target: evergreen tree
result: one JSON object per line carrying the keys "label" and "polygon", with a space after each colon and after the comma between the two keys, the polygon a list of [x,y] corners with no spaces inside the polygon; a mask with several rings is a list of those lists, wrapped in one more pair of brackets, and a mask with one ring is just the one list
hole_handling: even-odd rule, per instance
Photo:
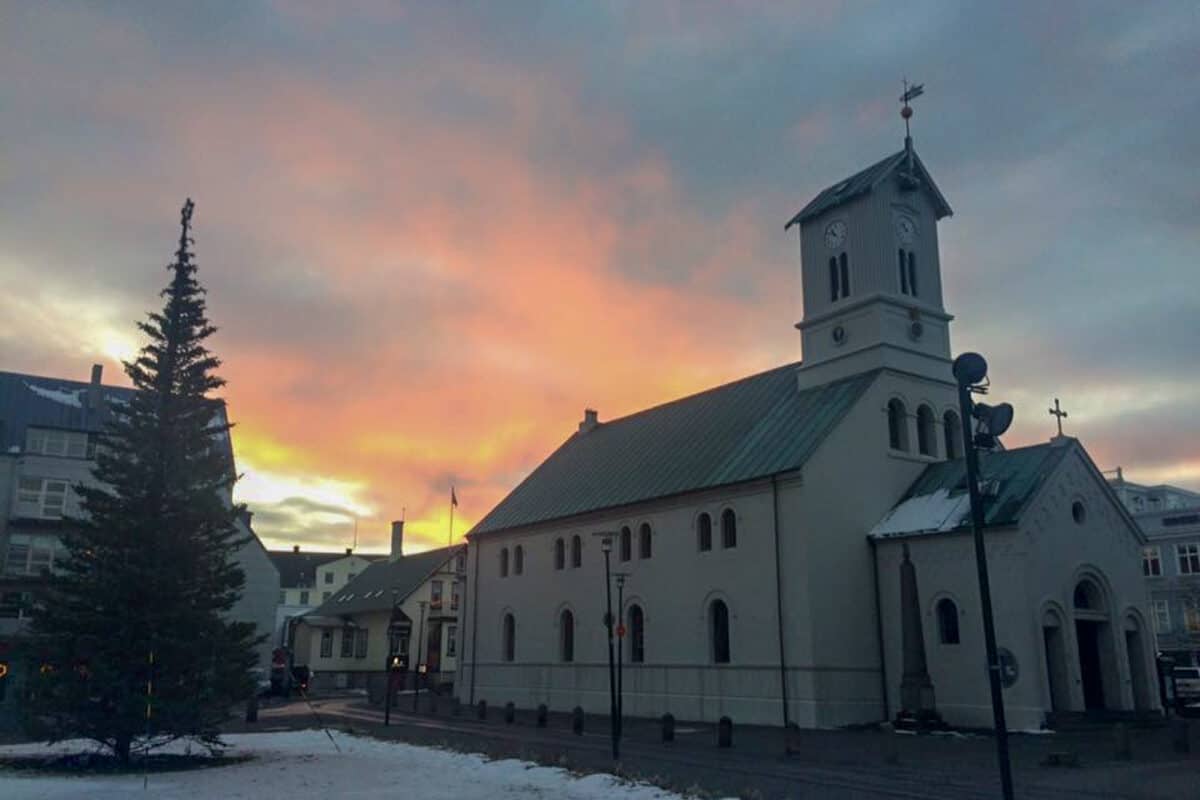
{"label": "evergreen tree", "polygon": [[233,556],[245,539],[235,523],[244,509],[232,503],[231,492],[235,477],[222,403],[208,395],[225,383],[213,373],[220,363],[203,345],[215,329],[208,323],[189,238],[193,204],[190,198],[183,206],[180,237],[162,310],[138,325],[149,341],[134,361],[123,364],[136,390],[128,404],[116,404],[97,451],[94,483],[77,487],[83,512],[64,539],[68,559],[34,614],[33,633],[45,665],[35,682],[26,720],[30,733],[52,741],[81,736],[104,744],[125,763],[133,752],[185,737],[216,750],[218,726],[253,689],[248,670],[254,664],[254,625],[229,620],[227,614],[239,597],[245,579]]}

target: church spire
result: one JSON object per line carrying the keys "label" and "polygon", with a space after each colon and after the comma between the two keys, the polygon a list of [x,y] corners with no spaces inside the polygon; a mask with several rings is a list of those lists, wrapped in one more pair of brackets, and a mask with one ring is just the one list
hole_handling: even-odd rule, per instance
{"label": "church spire", "polygon": [[915,84],[910,87],[906,79],[903,81],[904,91],[900,99],[902,105],[901,116],[904,120],[905,128],[904,150],[905,154],[904,169],[902,175],[902,187],[913,190],[917,185],[916,173],[914,169],[912,138],[910,128],[910,122],[913,112],[909,102],[923,94],[923,84]]}

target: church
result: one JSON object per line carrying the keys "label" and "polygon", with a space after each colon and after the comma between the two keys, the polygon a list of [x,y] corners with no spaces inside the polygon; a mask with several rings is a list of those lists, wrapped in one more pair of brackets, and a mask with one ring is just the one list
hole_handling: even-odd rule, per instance
{"label": "church", "polygon": [[[803,360],[605,422],[595,412],[470,531],[464,636],[455,691],[462,701],[609,713],[609,639],[604,621],[608,592],[615,611],[624,715],[779,725],[828,727],[877,722],[916,712],[915,701],[953,726],[990,727],[992,718],[950,336],[951,317],[943,303],[937,226],[952,210],[907,136],[903,149],[820,192],[785,225],[800,232]],[[1144,537],[1078,441],[1061,435],[1042,445],[980,453],[986,542],[1009,728],[1036,728],[1064,714],[1094,709],[1154,711],[1159,708],[1153,648],[1139,559]]]}

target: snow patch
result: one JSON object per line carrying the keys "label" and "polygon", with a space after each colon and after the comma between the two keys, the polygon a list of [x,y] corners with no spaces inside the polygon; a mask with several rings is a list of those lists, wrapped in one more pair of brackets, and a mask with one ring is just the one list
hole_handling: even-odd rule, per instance
{"label": "snow patch", "polygon": [[909,498],[890,511],[871,531],[871,535],[941,531],[954,530],[965,520],[970,511],[970,498],[967,492],[951,495],[949,490],[942,488],[931,494]]}
{"label": "snow patch", "polygon": [[67,391],[39,386],[25,382],[25,386],[33,393],[43,398],[65,405],[77,408],[82,408],[82,396],[85,390]]}

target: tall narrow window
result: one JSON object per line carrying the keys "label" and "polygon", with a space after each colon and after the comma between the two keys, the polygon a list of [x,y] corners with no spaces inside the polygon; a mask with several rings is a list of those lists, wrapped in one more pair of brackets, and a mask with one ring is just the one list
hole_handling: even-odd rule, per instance
{"label": "tall narrow window", "polygon": [[727,606],[722,600],[718,599],[710,603],[709,616],[709,622],[711,645],[711,653],[714,663],[725,664],[730,662],[729,615]]}
{"label": "tall narrow window", "polygon": [[831,257],[829,263],[831,298],[832,301],[836,301],[839,297],[839,286],[840,288],[838,265],[836,257]]}
{"label": "tall narrow window", "polygon": [[507,548],[502,548],[499,555],[499,563],[500,577],[507,577],[509,573],[509,552]]}
{"label": "tall narrow window", "polygon": [[921,405],[918,410],[917,417],[918,450],[923,455],[932,456],[936,455],[936,438],[935,433],[936,429],[935,418],[932,410],[926,405]]}
{"label": "tall narrow window", "polygon": [[947,410],[943,416],[943,421],[946,459],[951,460],[958,458],[963,450],[960,445],[961,441],[960,419],[954,411]]}
{"label": "tall narrow window", "polygon": [[562,570],[565,566],[565,544],[563,538],[556,538],[554,545],[554,562],[556,570]]}
{"label": "tall narrow window", "polygon": [[698,517],[697,524],[698,549],[701,551],[708,551],[712,549],[712,521],[709,513],[703,513]]}
{"label": "tall narrow window", "polygon": [[503,619],[502,634],[502,653],[504,661],[511,662],[515,660],[515,620],[512,614],[505,614]]}
{"label": "tall narrow window", "polygon": [[629,561],[632,557],[632,533],[629,527],[625,526],[620,529],[619,557],[621,561]]}
{"label": "tall narrow window", "polygon": [[333,650],[333,629],[326,628],[322,630],[320,642],[320,658],[331,658]]}
{"label": "tall narrow window", "polygon": [[354,641],[355,633],[354,629],[349,627],[343,627],[342,632],[340,655],[343,658],[349,658],[353,656]]}
{"label": "tall narrow window", "polygon": [[576,535],[572,537],[571,548],[571,565],[573,568],[577,568],[581,567],[582,561],[582,545],[580,536]]}
{"label": "tall narrow window", "polygon": [[909,285],[906,266],[907,264],[905,250],[902,248],[898,250],[898,259],[899,275],[901,291],[904,294],[909,294]]}
{"label": "tall narrow window", "polygon": [[515,575],[521,575],[523,571],[524,552],[522,546],[518,545],[514,549],[513,557],[514,561],[513,566]]}
{"label": "tall narrow window", "polygon": [[560,615],[560,660],[564,662],[574,662],[574,619],[571,610],[564,609]]}
{"label": "tall narrow window", "polygon": [[1146,577],[1158,577],[1162,575],[1160,552],[1159,547],[1155,546],[1143,547],[1142,554],[1142,563],[1143,575]]}
{"label": "tall narrow window", "polygon": [[845,298],[849,296],[849,288],[848,259],[847,254],[844,252],[839,256],[840,266],[841,298]]}
{"label": "tall narrow window", "polygon": [[651,528],[648,523],[643,523],[640,528],[639,533],[639,558],[644,559],[649,559],[652,555],[652,533]]}
{"label": "tall narrow window", "polygon": [[721,529],[722,547],[726,549],[735,548],[737,544],[737,530],[736,515],[732,509],[726,509],[722,512],[721,519]]}
{"label": "tall narrow window", "polygon": [[915,259],[915,253],[910,250],[907,254],[908,280],[910,294],[915,297],[918,296],[918,289],[916,268]]}
{"label": "tall narrow window", "polygon": [[904,404],[897,398],[893,398],[888,402],[887,411],[889,446],[894,450],[908,451],[907,425],[907,416]]}
{"label": "tall narrow window", "polygon": [[644,613],[639,605],[631,605],[628,611],[628,624],[630,639],[630,662],[635,663],[643,663],[645,659],[644,640]]}
{"label": "tall narrow window", "polygon": [[960,644],[958,610],[956,605],[950,598],[943,598],[937,603],[936,610],[939,634],[939,639],[942,644]]}

